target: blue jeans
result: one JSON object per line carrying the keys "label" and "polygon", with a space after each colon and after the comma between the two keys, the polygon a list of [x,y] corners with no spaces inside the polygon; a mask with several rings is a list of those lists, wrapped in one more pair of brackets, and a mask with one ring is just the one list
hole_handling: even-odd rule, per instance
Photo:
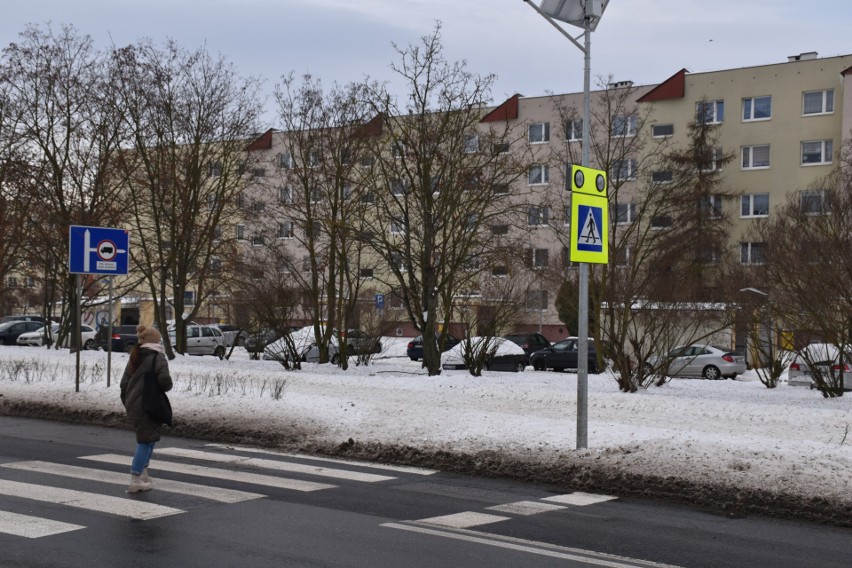
{"label": "blue jeans", "polygon": [[147,468],[154,449],[155,443],[157,442],[151,442],[147,443],[137,443],[135,454],[131,466],[131,474],[136,475],[140,475],[146,467]]}

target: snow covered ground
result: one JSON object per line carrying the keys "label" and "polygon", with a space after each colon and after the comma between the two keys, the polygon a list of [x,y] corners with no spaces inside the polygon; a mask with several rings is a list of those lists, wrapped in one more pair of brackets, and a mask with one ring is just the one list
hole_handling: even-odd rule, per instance
{"label": "snow covered ground", "polygon": [[[737,501],[774,501],[774,508],[790,506],[791,514],[814,508],[830,509],[829,519],[852,525],[852,395],[826,400],[816,391],[785,384],[767,390],[751,371],[734,381],[677,380],[633,394],[620,393],[613,378],[605,373],[589,377],[588,449],[576,450],[576,374],[547,372],[487,372],[476,378],[463,371],[447,371],[430,378],[418,364],[405,358],[405,340],[386,338],[384,352],[368,366],[351,366],[346,372],[330,365],[306,364],[301,371],[286,371],[275,361],[252,361],[239,347],[231,360],[180,356],[169,364],[176,384],[170,395],[176,418],[175,434],[208,436],[246,434],[246,439],[321,450],[349,446],[364,453],[364,447],[403,448],[420,456],[466,455],[480,473],[514,475],[531,479],[567,483],[659,496],[701,487],[691,498],[705,506],[737,509]],[[106,387],[106,352],[82,352],[80,390],[75,392],[75,357],[66,350],[0,346],[0,414],[55,415],[38,409],[61,408],[94,423],[122,414],[117,385],[128,356],[113,353],[112,386]]]}

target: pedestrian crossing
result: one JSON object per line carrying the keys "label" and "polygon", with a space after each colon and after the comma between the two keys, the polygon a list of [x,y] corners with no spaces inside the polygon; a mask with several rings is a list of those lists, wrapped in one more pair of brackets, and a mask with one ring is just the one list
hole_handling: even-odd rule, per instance
{"label": "pedestrian crossing", "polygon": [[[62,511],[64,507],[138,521],[147,521],[181,514],[194,507],[198,500],[224,504],[233,504],[267,497],[269,492],[280,490],[307,493],[334,490],[342,483],[360,483],[371,484],[398,480],[400,475],[427,476],[435,474],[436,470],[339,460],[208,443],[204,449],[173,447],[158,448],[150,465],[154,481],[155,495],[164,492],[183,496],[174,507],[155,503],[143,493],[128,494],[124,491],[129,481],[128,472],[131,456],[111,453],[78,456],[81,465],[34,460],[0,463],[0,534],[32,539],[42,538],[85,529],[85,525],[63,521]],[[545,497],[537,501],[517,501],[493,506],[484,511],[471,511],[412,521],[423,526],[439,526],[463,529],[521,517],[597,503],[613,498],[580,493]],[[3,497],[50,504],[44,509],[50,512],[44,517],[24,514],[20,506],[9,509]],[[166,473],[191,476],[192,481],[181,481],[160,477]],[[248,486],[240,489],[233,488],[234,483]],[[230,487],[220,487],[221,482],[228,482]],[[79,489],[81,481],[86,482],[84,489]]]}

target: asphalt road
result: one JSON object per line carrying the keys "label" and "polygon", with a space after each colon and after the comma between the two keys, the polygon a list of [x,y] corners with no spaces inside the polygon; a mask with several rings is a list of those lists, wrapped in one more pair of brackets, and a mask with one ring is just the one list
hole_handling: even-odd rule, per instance
{"label": "asphalt road", "polygon": [[167,437],[158,445],[150,468],[156,488],[147,494],[125,494],[134,442],[131,432],[26,419],[0,417],[0,567],[283,567],[543,567],[558,566],[659,567],[852,567],[852,529],[759,518],[728,518],[664,504],[581,493],[567,493],[513,481],[474,478],[434,471],[329,460]]}

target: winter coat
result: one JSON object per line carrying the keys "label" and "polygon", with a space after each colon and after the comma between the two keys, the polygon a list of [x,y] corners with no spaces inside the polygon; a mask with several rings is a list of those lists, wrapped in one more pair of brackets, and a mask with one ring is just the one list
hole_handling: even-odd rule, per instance
{"label": "winter coat", "polygon": [[125,407],[129,421],[135,431],[137,443],[146,443],[160,441],[162,425],[151,420],[142,409],[142,403],[145,374],[153,368],[158,382],[164,391],[169,391],[173,385],[165,355],[141,346],[140,350],[138,367],[131,373],[130,362],[125,370],[120,383],[121,399]]}

